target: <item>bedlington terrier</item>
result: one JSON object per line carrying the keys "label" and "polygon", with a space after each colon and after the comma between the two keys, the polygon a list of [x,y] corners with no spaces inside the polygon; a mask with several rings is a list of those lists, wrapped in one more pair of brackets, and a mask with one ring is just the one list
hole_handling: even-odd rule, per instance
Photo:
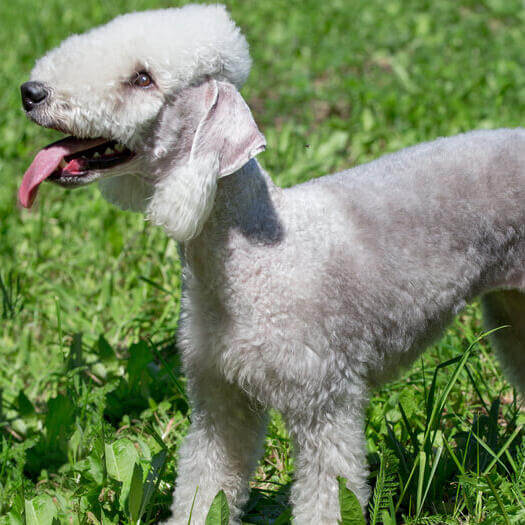
{"label": "bedlington terrier", "polygon": [[285,190],[276,186],[254,157],[265,149],[265,141],[239,91],[251,66],[247,42],[222,6],[190,5],[182,8],[127,14],[85,34],[72,36],[39,60],[21,89],[24,108],[33,122],[72,135],[39,151],[22,180],[18,200],[30,208],[40,182],[48,180],[69,188],[98,181],[103,196],[122,208],[140,211],[178,242],[183,263],[182,305],[178,337],[193,411],[191,427],[181,448],[171,524],[186,524],[194,496],[193,523],[203,523],[213,497],[223,488],[231,509],[231,523],[238,523],[248,495],[248,481],[260,456],[269,406],[282,413],[294,445],[295,477],[291,497],[296,524],[336,524],[339,518],[337,475],[345,477],[364,508],[369,497],[363,419],[370,392],[412,362],[437,337],[468,302],[481,295],[487,329],[510,324],[493,337],[503,365],[522,392],[525,388],[525,129],[475,131],[414,146],[344,172],[322,177]]}

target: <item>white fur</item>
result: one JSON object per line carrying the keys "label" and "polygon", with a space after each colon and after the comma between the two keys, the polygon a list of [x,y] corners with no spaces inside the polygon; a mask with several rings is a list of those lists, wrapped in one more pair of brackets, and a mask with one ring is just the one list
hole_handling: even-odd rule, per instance
{"label": "white fur", "polygon": [[[194,238],[201,230],[213,206],[217,186],[218,158],[210,154],[208,157],[198,159],[178,168],[168,177],[160,181],[156,186],[147,210],[148,218],[155,224],[163,227],[168,235],[174,239],[183,241]],[[199,186],[199,191],[195,191],[195,181]],[[176,200],[172,197],[177,194]]]}
{"label": "white fur", "polygon": [[[154,118],[168,96],[187,86],[211,77],[229,82],[238,87],[243,84],[249,73],[251,61],[247,42],[221,5],[189,5],[179,9],[167,9],[126,14],[118,17],[107,24],[80,35],[74,35],[38,60],[31,74],[31,79],[45,83],[54,93],[53,106],[48,107],[54,119],[67,121],[68,132],[80,137],[93,136],[116,137],[120,142],[133,146],[138,130]],[[141,70],[152,71],[159,90],[146,98],[140,93],[124,88],[132,73]]]}
{"label": "white fur", "polygon": [[[137,154],[132,163],[100,174],[102,194],[124,208],[142,210],[179,242],[183,263],[183,291],[178,343],[182,354],[193,411],[190,431],[180,451],[172,524],[185,524],[198,486],[192,523],[203,524],[210,502],[221,488],[227,495],[234,523],[239,523],[250,477],[261,450],[268,406],[283,412],[296,453],[296,481],[291,492],[296,524],[336,524],[339,518],[336,476],[344,475],[364,507],[368,499],[366,452],[362,428],[364,410],[371,390],[414,360],[442,331],[467,302],[482,294],[487,326],[512,325],[494,337],[505,366],[522,391],[525,387],[525,133],[524,129],[474,132],[413,147],[354,169],[284,190],[275,186],[253,157],[266,145],[238,91],[251,65],[246,43],[222,7],[189,6],[180,9],[129,14],[84,35],[70,38],[38,62],[31,79],[43,82],[51,93],[45,103],[28,113],[38,123],[81,136],[102,136],[126,142]],[[159,81],[155,90],[130,89],[125,80],[143,66]]]}

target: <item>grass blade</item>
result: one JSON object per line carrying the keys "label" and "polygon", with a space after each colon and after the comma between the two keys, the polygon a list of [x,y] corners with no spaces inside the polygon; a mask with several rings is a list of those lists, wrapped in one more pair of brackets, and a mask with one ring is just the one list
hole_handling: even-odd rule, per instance
{"label": "grass blade", "polygon": [[427,483],[425,491],[421,500],[418,508],[416,517],[419,517],[425,501],[427,496],[439,462],[440,460],[443,449],[443,447],[439,447],[435,456],[430,474]]}

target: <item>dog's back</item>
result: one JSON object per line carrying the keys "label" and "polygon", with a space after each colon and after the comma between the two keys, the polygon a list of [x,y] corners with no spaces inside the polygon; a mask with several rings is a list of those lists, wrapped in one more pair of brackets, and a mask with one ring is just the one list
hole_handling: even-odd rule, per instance
{"label": "dog's back", "polygon": [[[315,293],[318,298],[329,293],[330,301],[311,300],[320,304],[324,323],[340,336],[341,346],[349,349],[351,362],[360,353],[378,379],[412,360],[417,352],[438,336],[454,315],[479,294],[489,289],[510,288],[525,288],[525,129],[503,129],[494,131],[476,131],[419,145],[341,173],[317,179],[287,191],[290,201],[299,201],[304,214],[299,222],[301,230],[308,224],[316,257],[324,260],[318,266]],[[310,260],[306,253],[296,261]],[[303,233],[303,246],[309,237]]]}
{"label": "dog's back", "polygon": [[[314,348],[321,358],[338,355],[359,375],[376,384],[393,374],[436,337],[458,312],[479,293],[503,286],[524,287],[525,233],[525,129],[478,131],[419,145],[341,173],[320,178],[284,191],[271,186],[258,194],[266,197],[241,209],[239,202],[251,203],[241,192],[253,190],[252,179],[259,180],[258,166],[222,183],[217,196],[217,209],[205,229],[203,247],[208,255],[199,259],[219,261],[217,267],[206,262],[207,275],[201,279],[225,299],[225,309],[235,311],[240,326],[250,326],[250,336],[275,349],[301,341],[299,353],[306,353],[302,362],[320,364],[304,348]],[[226,236],[212,231],[230,231]],[[217,304],[208,297],[203,303]]]}

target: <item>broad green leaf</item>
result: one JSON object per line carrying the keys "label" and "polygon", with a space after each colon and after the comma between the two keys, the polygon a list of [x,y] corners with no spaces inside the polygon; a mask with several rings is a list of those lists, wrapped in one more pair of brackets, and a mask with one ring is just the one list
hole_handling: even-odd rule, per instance
{"label": "broad green leaf", "polygon": [[143,476],[142,468],[139,463],[134,463],[133,472],[130,484],[128,502],[129,516],[133,524],[137,523],[141,516],[141,512],[144,489]]}
{"label": "broad green leaf", "polygon": [[25,517],[26,525],[52,525],[57,510],[50,496],[46,495],[42,495],[34,498],[34,499],[25,501]]}
{"label": "broad green leaf", "polygon": [[340,525],[366,525],[359,501],[355,495],[346,485],[346,479],[338,476],[339,490],[339,500],[341,515]]}
{"label": "broad green leaf", "polygon": [[74,422],[75,414],[75,407],[71,399],[63,395],[59,395],[48,402],[48,412],[46,416],[45,425],[47,432],[47,439],[48,443],[55,445],[59,438],[66,438],[70,434],[71,428]]}
{"label": "broad green leaf", "polygon": [[105,447],[106,463],[108,475],[113,478],[124,483],[127,482],[129,483],[133,474],[134,465],[138,459],[138,454],[132,442],[126,438],[122,438],[109,445],[107,443]]}
{"label": "broad green leaf", "polygon": [[205,521],[205,525],[229,525],[229,509],[226,497],[222,489],[215,497],[210,508]]}
{"label": "broad green leaf", "polygon": [[124,438],[105,446],[107,474],[111,477],[122,482],[122,486],[119,499],[119,505],[123,512],[127,510],[128,497],[135,464],[139,461],[138,454],[132,442],[128,438]]}

